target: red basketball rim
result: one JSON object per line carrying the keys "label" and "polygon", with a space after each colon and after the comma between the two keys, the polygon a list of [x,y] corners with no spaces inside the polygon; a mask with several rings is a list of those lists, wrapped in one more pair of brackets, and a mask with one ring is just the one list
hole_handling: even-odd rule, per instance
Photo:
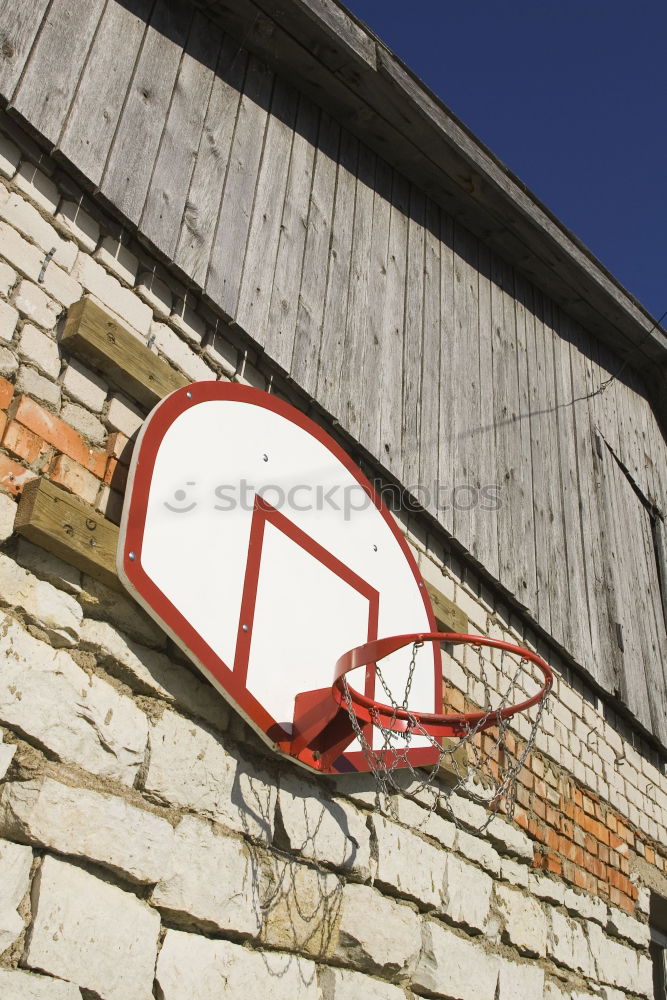
{"label": "red basketball rim", "polygon": [[[468,634],[432,632],[404,634],[370,641],[343,654],[336,663],[332,695],[339,705],[346,708],[348,699],[353,703],[356,718],[375,725],[379,724],[396,732],[406,732],[415,728],[415,723],[436,739],[453,736],[463,736],[471,730],[481,731],[530,708],[544,700],[551,689],[553,682],[553,671],[542,658],[528,649],[499,640]],[[544,674],[544,684],[536,694],[520,703],[497,710],[450,714],[423,713],[390,706],[363,695],[344,681],[346,674],[359,667],[371,665],[409,644],[438,641],[456,644],[467,643],[473,646],[486,646],[507,651],[535,664]]]}

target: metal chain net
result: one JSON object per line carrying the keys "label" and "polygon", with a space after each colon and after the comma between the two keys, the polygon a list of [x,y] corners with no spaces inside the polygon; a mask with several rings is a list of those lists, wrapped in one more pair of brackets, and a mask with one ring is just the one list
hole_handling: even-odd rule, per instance
{"label": "metal chain net", "polygon": [[[502,649],[498,677],[507,682],[503,692],[493,692],[487,680],[483,645],[471,644],[479,659],[479,674],[484,691],[484,703],[475,709],[485,713],[478,722],[468,725],[462,736],[447,738],[441,745],[407,709],[417,662],[417,652],[425,643],[414,642],[404,692],[400,705],[390,689],[379,666],[375,665],[377,677],[394,712],[385,726],[376,712],[373,718],[373,729],[381,735],[381,745],[374,749],[357,718],[346,676],[343,680],[344,699],[353,729],[376,782],[376,809],[397,818],[394,796],[403,795],[427,805],[423,821],[418,826],[424,826],[433,810],[444,812],[458,822],[449,802],[451,793],[460,793],[485,808],[485,819],[474,828],[481,834],[501,808],[510,820],[514,814],[518,777],[533,747],[548,700],[548,694],[531,710],[532,718],[523,713],[530,723],[528,734],[521,737],[521,749],[516,752],[517,741],[509,732],[517,718],[502,718],[501,711],[526,697],[520,686],[536,681],[530,660]],[[415,767],[410,760],[409,751],[416,738],[426,739],[438,754],[435,762],[427,767]],[[399,708],[408,712],[408,730],[399,732],[394,729]],[[403,780],[399,782],[398,773],[410,775],[413,783],[407,791]],[[445,788],[439,781],[444,764],[448,778]],[[484,728],[491,720],[492,728]],[[512,665],[512,657],[519,662]]]}

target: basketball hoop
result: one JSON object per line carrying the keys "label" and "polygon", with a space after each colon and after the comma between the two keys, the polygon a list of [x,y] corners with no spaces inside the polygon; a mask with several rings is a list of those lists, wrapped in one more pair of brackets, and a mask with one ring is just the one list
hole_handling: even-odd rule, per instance
{"label": "basketball hoop", "polygon": [[[405,793],[393,776],[397,768],[407,768],[417,782],[417,792],[431,786],[446,758],[459,759],[461,747],[469,747],[468,762],[486,792],[470,793],[468,773],[457,764],[454,770],[458,775],[457,789],[467,785],[467,794],[492,810],[482,826],[487,825],[504,800],[508,816],[513,812],[516,777],[532,747],[553,681],[552,670],[542,658],[528,649],[501,640],[457,633],[429,632],[406,634],[370,641],[347,652],[335,663],[333,687],[299,694],[295,702],[294,735],[288,752],[324,772],[338,770],[333,766],[342,751],[355,736],[376,779],[379,794]],[[511,682],[504,694],[499,695],[497,704],[492,707],[489,687],[485,685],[485,708],[449,714],[426,713],[410,710],[407,706],[418,651],[427,641],[454,645],[465,644],[476,650],[482,665],[484,648],[501,652],[501,674]],[[409,645],[414,646],[401,705],[393,696],[378,664],[384,658]],[[521,753],[513,757],[507,753],[506,734],[511,718],[536,706],[537,710]],[[362,667],[374,670],[391,703],[386,704],[360,693],[348,683],[347,674]],[[526,699],[510,700],[515,688],[526,681],[527,668],[531,663],[542,674],[539,688]],[[416,741],[427,746],[426,774],[417,772],[419,757],[412,746]],[[486,747],[477,737],[493,727],[497,734]],[[507,657],[518,657],[519,663],[511,673],[506,667]],[[381,744],[377,747],[373,732],[380,734]],[[436,763],[432,764],[434,749],[437,753]]]}

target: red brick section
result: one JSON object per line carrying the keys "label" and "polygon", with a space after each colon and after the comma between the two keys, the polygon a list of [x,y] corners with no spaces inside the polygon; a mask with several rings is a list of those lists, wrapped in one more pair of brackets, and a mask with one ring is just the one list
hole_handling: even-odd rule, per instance
{"label": "red brick section", "polygon": [[13,385],[4,378],[0,378],[0,410],[6,410],[10,404],[13,394]]}
{"label": "red brick section", "polygon": [[14,419],[57,450],[70,458],[99,478],[103,478],[107,460],[106,450],[97,450],[90,447],[79,433],[60,418],[51,413],[27,396],[21,396],[13,414]]}
{"label": "red brick section", "polygon": [[[549,872],[590,893],[598,896],[630,913],[634,912],[638,892],[630,877],[632,856],[640,856],[667,875],[667,845],[658,845],[572,776],[545,757],[534,752],[527,756],[517,777],[515,809],[513,819],[534,841],[533,867]],[[496,777],[499,772],[499,760],[494,729],[474,736],[475,746],[489,762],[490,769]],[[447,683],[444,688],[445,710],[451,712],[480,711],[479,707]],[[509,731],[506,735],[506,763],[521,756],[525,745]],[[500,807],[506,811],[504,801]]]}
{"label": "red brick section", "polygon": [[0,455],[0,489],[19,494],[25,483],[41,473],[94,506],[103,484],[111,486],[117,498],[125,489],[133,442],[120,432],[115,432],[110,435],[104,448],[92,448],[79,432],[28,396],[22,395],[13,401],[13,385],[0,377],[0,444],[4,453]]}
{"label": "red brick section", "polygon": [[4,455],[0,454],[0,490],[16,495],[20,494],[25,484],[29,481],[36,478],[36,474]]}
{"label": "red brick section", "polygon": [[10,420],[2,437],[2,447],[13,456],[32,464],[41,458],[45,458],[47,454],[52,449],[41,438],[34,434],[15,420]]}
{"label": "red brick section", "polygon": [[[580,784],[577,780],[537,753],[529,755],[518,776],[514,819],[535,842],[534,867],[550,872],[592,894],[596,895],[629,912],[633,913],[637,897],[637,890],[630,877],[632,856],[640,855],[663,873],[667,873],[667,846],[660,847],[591,791]],[[509,750],[512,756],[521,753],[521,744],[508,734]]]}

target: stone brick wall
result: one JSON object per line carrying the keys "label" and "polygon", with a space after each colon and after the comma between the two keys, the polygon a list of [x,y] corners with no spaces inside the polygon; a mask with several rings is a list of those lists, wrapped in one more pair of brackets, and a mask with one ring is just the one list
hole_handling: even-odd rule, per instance
{"label": "stone brick wall", "polygon": [[[191,379],[231,378],[289,395],[263,358],[183,287],[30,144],[16,136],[0,144],[0,999],[186,1000],[266,994],[284,1000],[410,1000],[414,997],[483,1000],[652,997],[647,918],[650,888],[667,895],[667,783],[663,761],[617,720],[556,651],[416,520],[403,525],[426,578],[468,614],[473,632],[530,644],[551,661],[557,672],[555,693],[533,752],[520,775],[514,821],[498,814],[479,836],[480,806],[456,793],[431,816],[418,800],[398,799],[391,817],[378,812],[368,779],[317,780],[269,753],[135,603],[14,534],[16,500],[27,480],[43,474],[117,522],[131,443],[145,412],[80,362],[63,356],[57,339],[67,307],[90,293],[161,356]],[[482,664],[473,656],[447,661],[445,697],[461,706],[479,704]],[[528,735],[521,719],[512,733],[518,749]],[[501,665],[492,659],[486,665],[501,680]]]}

